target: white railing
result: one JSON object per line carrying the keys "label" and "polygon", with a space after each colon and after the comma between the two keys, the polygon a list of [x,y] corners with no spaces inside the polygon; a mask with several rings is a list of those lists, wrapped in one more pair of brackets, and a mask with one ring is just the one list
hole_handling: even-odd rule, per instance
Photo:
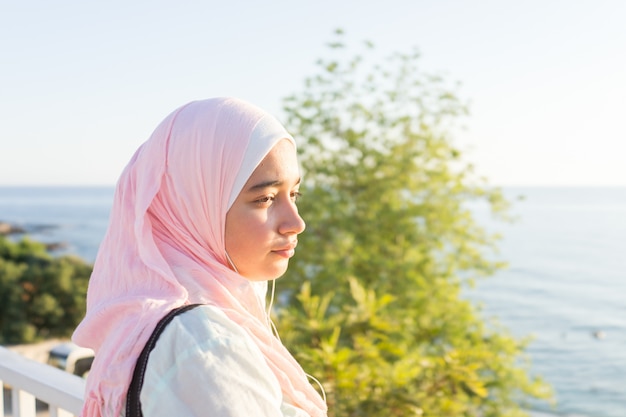
{"label": "white railing", "polygon": [[48,404],[48,412],[50,417],[67,417],[79,414],[82,407],[85,383],[84,379],[48,365],[37,362],[26,358],[5,348],[0,347],[0,385],[3,389],[3,393],[0,397],[0,417],[5,417],[4,391],[8,388],[11,392],[11,413],[6,416],[19,417],[35,417],[43,413],[37,414],[36,399]]}

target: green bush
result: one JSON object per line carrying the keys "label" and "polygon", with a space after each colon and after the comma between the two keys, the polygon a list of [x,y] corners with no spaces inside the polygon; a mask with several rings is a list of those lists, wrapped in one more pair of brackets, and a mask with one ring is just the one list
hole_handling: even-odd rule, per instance
{"label": "green bush", "polygon": [[26,239],[14,243],[5,237],[0,236],[0,343],[7,344],[28,343],[51,337],[68,337],[85,314],[86,291],[92,267],[79,258],[67,256],[53,257],[47,253],[45,245]]}
{"label": "green bush", "polygon": [[319,73],[307,79],[304,90],[284,100],[288,128],[301,139],[300,158],[304,173],[300,211],[308,225],[286,277],[281,281],[276,310],[283,340],[307,370],[323,381],[331,417],[452,416],[514,417],[526,415],[521,408],[528,399],[550,398],[550,389],[540,379],[529,376],[524,350],[525,342],[513,339],[506,330],[493,323],[485,323],[476,307],[461,297],[461,287],[476,278],[489,275],[504,265],[491,259],[497,237],[489,235],[474,219],[466,203],[476,201],[488,204],[495,216],[506,217],[507,203],[500,192],[475,175],[472,166],[461,159],[461,152],[452,145],[451,131],[466,109],[442,78],[421,73],[417,68],[418,54],[398,54],[386,59],[377,59],[374,47],[367,43],[362,54],[352,57],[338,32],[339,40],[330,45],[334,58],[319,60]]}

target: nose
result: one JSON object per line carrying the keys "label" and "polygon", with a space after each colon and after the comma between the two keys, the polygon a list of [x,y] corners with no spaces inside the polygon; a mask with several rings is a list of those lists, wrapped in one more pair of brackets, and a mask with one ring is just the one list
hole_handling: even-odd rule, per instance
{"label": "nose", "polygon": [[303,219],[299,214],[297,206],[293,203],[290,202],[285,208],[281,217],[281,221],[279,225],[278,232],[284,235],[299,234],[305,230],[306,225]]}

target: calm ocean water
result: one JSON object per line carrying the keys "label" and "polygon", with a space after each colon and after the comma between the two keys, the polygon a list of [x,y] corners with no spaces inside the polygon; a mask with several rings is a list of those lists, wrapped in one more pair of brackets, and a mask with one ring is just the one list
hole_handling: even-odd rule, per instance
{"label": "calm ocean water", "polygon": [[500,231],[504,237],[500,244],[501,258],[509,261],[509,268],[488,279],[480,281],[470,297],[483,303],[485,314],[498,317],[516,336],[533,335],[534,339],[528,349],[533,365],[533,371],[543,376],[554,387],[558,404],[556,410],[561,415],[582,415],[594,417],[626,417],[626,188],[519,188],[505,190],[510,199],[522,195],[525,199],[514,203],[513,213],[520,219],[514,224],[495,224],[487,218],[486,211],[476,210],[477,218],[490,229]]}
{"label": "calm ocean water", "polygon": [[[509,197],[525,196],[524,200],[514,202],[513,214],[520,216],[514,224],[493,223],[484,207],[474,206],[477,219],[489,229],[503,233],[499,257],[509,262],[509,268],[492,277],[479,281],[475,289],[467,292],[467,297],[481,303],[485,316],[495,316],[517,336],[535,336],[528,350],[532,363],[532,372],[542,375],[556,390],[557,407],[553,409],[543,408],[539,404],[537,410],[565,416],[610,417],[626,417],[626,188],[513,188],[504,190]],[[64,242],[68,244],[66,251],[93,261],[106,228],[113,194],[113,188],[35,187],[0,187],[0,220],[38,229],[30,237],[46,242]]]}

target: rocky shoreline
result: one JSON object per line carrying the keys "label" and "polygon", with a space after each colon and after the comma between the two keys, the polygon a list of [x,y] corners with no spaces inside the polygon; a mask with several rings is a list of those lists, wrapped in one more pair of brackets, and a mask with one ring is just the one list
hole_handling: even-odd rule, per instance
{"label": "rocky shoreline", "polygon": [[[24,236],[33,233],[44,233],[47,231],[55,229],[58,226],[42,224],[27,224],[23,225],[7,222],[0,220],[0,236]],[[56,251],[65,249],[69,246],[67,242],[42,242],[48,251]]]}

